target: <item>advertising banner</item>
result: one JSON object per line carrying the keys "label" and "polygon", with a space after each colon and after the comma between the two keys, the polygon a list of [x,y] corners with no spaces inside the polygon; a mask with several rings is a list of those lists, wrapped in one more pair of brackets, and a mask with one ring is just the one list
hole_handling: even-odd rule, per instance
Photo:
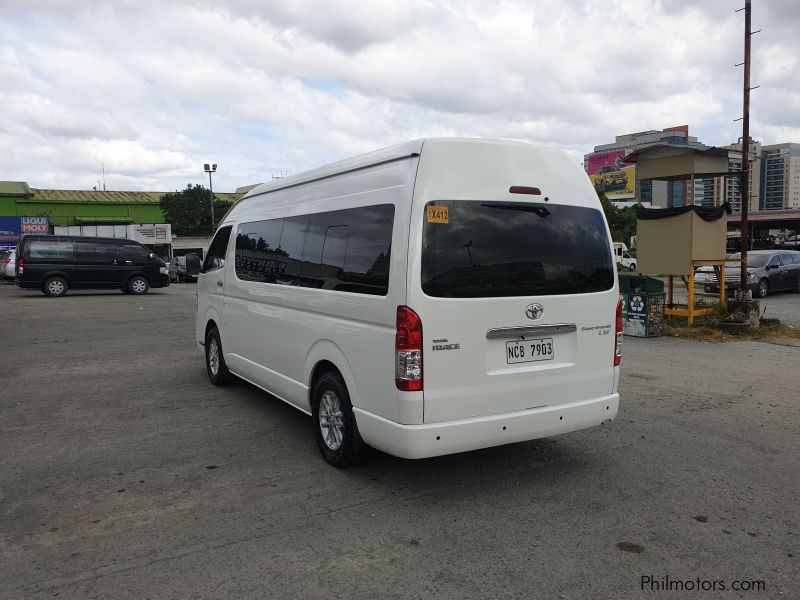
{"label": "advertising banner", "polygon": [[27,233],[45,235],[49,233],[50,229],[49,216],[24,217],[24,216],[20,217],[21,223],[21,230],[22,234],[29,234]]}
{"label": "advertising banner", "polygon": [[162,244],[172,244],[171,224],[154,224],[152,225],[135,225],[131,226],[133,230],[134,235],[133,239],[145,245]]}
{"label": "advertising banner", "polygon": [[50,224],[48,216],[25,217],[11,216],[0,216],[0,247],[5,248],[15,248],[21,235],[26,234],[39,234],[46,235],[50,233]]}
{"label": "advertising banner", "polygon": [[631,198],[635,196],[635,167],[633,163],[625,163],[623,159],[626,153],[623,149],[616,151],[591,155],[588,160],[588,174],[593,184],[601,190],[605,192],[607,197],[612,200],[618,199]]}

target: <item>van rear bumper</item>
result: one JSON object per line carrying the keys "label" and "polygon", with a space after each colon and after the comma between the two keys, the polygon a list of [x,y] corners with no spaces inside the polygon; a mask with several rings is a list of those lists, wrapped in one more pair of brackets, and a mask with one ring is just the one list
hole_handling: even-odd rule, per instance
{"label": "van rear bumper", "polygon": [[619,393],[588,400],[534,408],[508,413],[418,425],[403,425],[356,408],[354,410],[360,434],[366,443],[378,449],[399,457],[411,459],[444,455],[553,436],[599,425],[615,418],[618,411]]}

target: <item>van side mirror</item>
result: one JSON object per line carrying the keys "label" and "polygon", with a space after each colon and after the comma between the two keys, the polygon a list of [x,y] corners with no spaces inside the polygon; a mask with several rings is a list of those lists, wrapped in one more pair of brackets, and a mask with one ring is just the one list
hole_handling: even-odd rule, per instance
{"label": "van side mirror", "polygon": [[154,260],[155,259],[155,255],[154,253],[150,253],[148,257],[150,260]]}

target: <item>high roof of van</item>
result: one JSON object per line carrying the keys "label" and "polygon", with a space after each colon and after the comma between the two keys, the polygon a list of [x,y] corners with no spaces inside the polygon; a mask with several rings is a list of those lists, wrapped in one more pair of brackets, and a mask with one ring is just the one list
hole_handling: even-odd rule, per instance
{"label": "high roof of van", "polygon": [[[535,183],[540,184],[557,180],[563,196],[576,198],[586,196],[584,187],[592,188],[583,170],[572,158],[560,151],[526,143],[501,140],[466,138],[426,138],[411,141],[343,160],[255,187],[230,209],[224,220],[260,208],[277,208],[297,203],[299,199],[285,193],[276,193],[306,184],[323,181],[327,179],[419,156],[424,163],[428,155],[437,165],[429,165],[425,173],[426,177],[436,176],[440,169],[453,164],[465,156],[472,156],[472,160],[483,160],[474,157],[481,156],[480,148],[494,148],[491,153],[496,159],[510,167],[510,163],[505,162],[505,151],[512,150],[517,159],[517,166],[526,163],[539,166],[532,173],[537,176]],[[436,185],[446,185],[452,194],[460,186],[475,186],[475,178],[481,173],[480,169],[463,175],[459,182],[448,178],[436,179]],[[581,190],[564,188],[563,180],[570,181],[570,186],[579,185]],[[305,202],[316,199],[312,192],[304,197]],[[520,181],[514,184],[529,185],[530,180]],[[477,182],[483,186],[489,180]],[[443,157],[454,157],[443,162]],[[521,150],[525,155],[517,153]]]}
{"label": "high roof of van", "polygon": [[283,189],[311,181],[322,179],[330,176],[352,171],[383,163],[406,158],[420,154],[423,144],[429,140],[417,139],[335,162],[307,171],[278,179],[269,183],[261,184],[250,191],[243,197],[242,201],[252,197],[262,195],[279,189]]}

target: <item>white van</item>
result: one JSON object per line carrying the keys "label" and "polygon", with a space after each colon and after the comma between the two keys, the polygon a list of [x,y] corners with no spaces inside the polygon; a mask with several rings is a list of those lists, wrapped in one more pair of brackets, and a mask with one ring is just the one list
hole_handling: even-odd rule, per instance
{"label": "white van", "polygon": [[616,263],[618,268],[624,268],[631,272],[635,272],[637,268],[636,259],[630,255],[627,246],[623,243],[615,243],[612,244]]}
{"label": "white van", "polygon": [[207,372],[213,384],[222,385],[234,374],[312,416],[314,434],[323,458],[336,467],[356,462],[367,445],[400,457],[423,458],[550,436],[598,425],[616,417],[622,316],[609,231],[593,186],[576,161],[563,153],[515,142],[455,139],[427,139],[402,144],[256,187],[231,209],[217,231],[204,262],[198,285],[197,341],[205,350]]}

